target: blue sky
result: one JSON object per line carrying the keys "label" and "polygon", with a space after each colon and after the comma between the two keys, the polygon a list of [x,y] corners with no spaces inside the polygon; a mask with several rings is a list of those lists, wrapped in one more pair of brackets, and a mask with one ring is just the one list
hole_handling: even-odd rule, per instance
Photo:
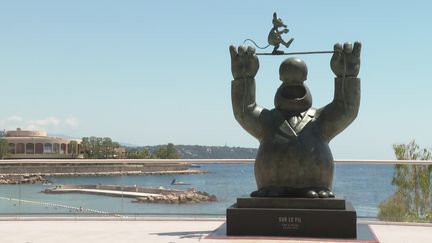
{"label": "blue sky", "polygon": [[[406,143],[415,138],[423,147],[431,147],[431,66],[432,44],[430,5],[429,1],[173,1],[43,1],[17,1],[0,1],[0,75],[1,91],[0,128],[8,129],[16,127],[42,129],[75,137],[90,136],[108,136],[117,141],[140,145],[150,145],[168,143],[257,147],[258,143],[238,125],[232,114],[230,98],[230,64],[228,46],[242,44],[244,39],[251,38],[261,45],[265,45],[274,10],[288,25],[290,31],[285,38],[295,37],[289,51],[332,50],[334,43],[359,40],[363,45],[361,70],[359,76],[362,80],[362,98],[359,116],[353,124],[330,143],[336,159],[393,159],[392,143]],[[333,100],[333,75],[329,67],[330,55],[302,56],[309,68],[308,85],[312,93],[314,107],[321,107]],[[262,106],[272,109],[274,93],[279,85],[278,68],[284,57],[260,57],[261,66],[257,76],[257,102]]]}

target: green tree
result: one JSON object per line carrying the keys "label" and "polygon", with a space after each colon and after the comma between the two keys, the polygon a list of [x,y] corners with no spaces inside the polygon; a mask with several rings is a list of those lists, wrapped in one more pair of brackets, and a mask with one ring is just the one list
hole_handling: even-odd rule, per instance
{"label": "green tree", "polygon": [[[396,188],[395,194],[385,201],[380,204],[378,217],[383,220],[402,221],[407,221],[430,222],[432,218],[431,199],[431,179],[432,165],[417,165],[397,164],[394,168],[394,173],[392,183]],[[398,144],[393,146],[396,157],[399,160],[430,160],[432,157],[431,151],[427,149],[421,149],[413,140],[408,144]]]}
{"label": "green tree", "polygon": [[131,149],[127,151],[127,158],[130,159],[148,159],[152,158],[152,156],[148,149],[144,149],[140,150],[136,149]]}
{"label": "green tree", "polygon": [[102,139],[102,149],[103,157],[107,159],[108,158],[112,157],[114,154],[114,148],[112,139],[108,137],[106,137]]}
{"label": "green tree", "polygon": [[79,151],[78,150],[78,145],[77,141],[70,141],[70,145],[71,153],[74,157],[75,156],[77,155]]}
{"label": "green tree", "polygon": [[180,156],[175,148],[174,144],[170,143],[165,146],[161,147],[154,152],[154,156],[159,159],[179,159],[180,157]]}
{"label": "green tree", "polygon": [[95,158],[99,159],[100,158],[104,158],[103,151],[103,138],[99,137],[95,137],[95,141],[93,141],[94,143],[94,154]]}
{"label": "green tree", "polygon": [[3,158],[7,156],[8,154],[9,156],[9,147],[8,143],[6,139],[0,138],[0,159],[5,159]]}
{"label": "green tree", "polygon": [[120,148],[120,144],[118,142],[114,142],[111,138],[107,137],[103,137],[105,138],[92,136],[90,137],[83,137],[81,143],[81,147],[84,154],[84,158],[92,159],[113,158],[118,157],[117,153],[119,148]]}
{"label": "green tree", "polygon": [[110,155],[113,159],[114,157],[119,158],[120,155],[122,155],[118,153],[118,149],[120,148],[120,144],[117,142],[112,142],[111,145],[110,150],[111,148],[110,153]]}
{"label": "green tree", "polygon": [[84,156],[84,158],[90,158],[89,151],[90,144],[89,143],[89,138],[87,137],[83,137],[81,142],[81,146]]}

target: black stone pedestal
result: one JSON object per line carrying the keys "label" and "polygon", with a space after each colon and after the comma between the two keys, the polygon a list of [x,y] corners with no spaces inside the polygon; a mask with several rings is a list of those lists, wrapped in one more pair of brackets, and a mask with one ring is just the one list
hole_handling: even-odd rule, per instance
{"label": "black stone pedestal", "polygon": [[340,199],[316,199],[294,198],[238,198],[236,203],[227,210],[227,235],[234,236],[284,236],[307,237],[356,239],[356,212],[350,203]]}

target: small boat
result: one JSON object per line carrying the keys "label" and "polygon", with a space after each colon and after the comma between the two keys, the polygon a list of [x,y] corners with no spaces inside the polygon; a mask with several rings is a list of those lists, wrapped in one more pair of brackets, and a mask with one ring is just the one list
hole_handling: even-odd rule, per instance
{"label": "small boat", "polygon": [[201,168],[201,165],[197,164],[190,164],[190,166],[188,167],[193,168]]}
{"label": "small boat", "polygon": [[171,183],[171,185],[191,185],[190,183],[180,182],[182,181],[178,182],[177,183],[176,179],[173,179]]}

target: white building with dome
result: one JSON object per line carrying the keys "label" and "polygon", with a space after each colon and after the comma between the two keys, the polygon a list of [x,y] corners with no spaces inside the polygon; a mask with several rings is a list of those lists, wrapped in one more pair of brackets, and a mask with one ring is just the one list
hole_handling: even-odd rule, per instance
{"label": "white building with dome", "polygon": [[80,154],[80,139],[70,139],[48,136],[45,131],[38,131],[22,130],[18,127],[16,130],[6,131],[3,138],[8,142],[9,148],[9,155],[5,158],[14,159],[67,159],[78,158]]}

